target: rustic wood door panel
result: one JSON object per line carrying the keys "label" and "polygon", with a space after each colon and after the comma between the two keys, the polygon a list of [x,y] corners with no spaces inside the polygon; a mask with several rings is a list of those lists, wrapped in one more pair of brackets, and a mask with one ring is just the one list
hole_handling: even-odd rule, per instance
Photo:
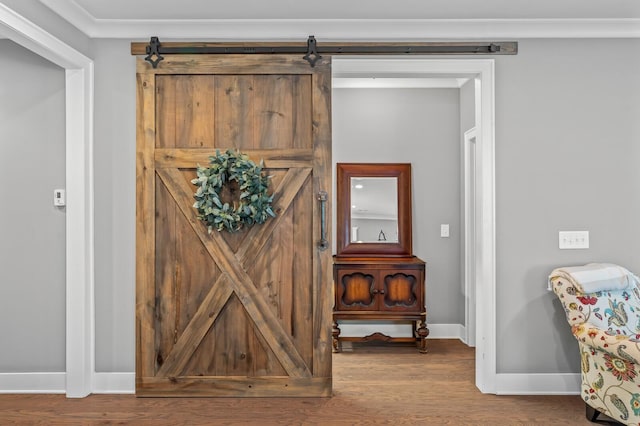
{"label": "rustic wood door panel", "polygon": [[251,149],[284,147],[283,142],[288,140],[291,148],[309,148],[313,146],[311,116],[311,75],[162,75],[157,78],[158,92],[164,95],[156,99],[159,131],[157,146],[161,148],[215,147],[222,150],[230,148]]}
{"label": "rustic wood door panel", "polygon": [[[136,391],[139,396],[329,396],[331,392],[331,288],[330,253],[318,248],[321,225],[317,192],[330,190],[330,63],[324,59],[313,68],[301,58],[280,55],[215,57],[182,55],[166,59],[157,70],[138,59],[137,236]],[[193,203],[195,168],[208,163],[208,156],[227,149],[239,149],[256,162],[264,160],[266,173],[272,176],[270,186],[276,218],[234,234],[208,230],[198,219]]]}

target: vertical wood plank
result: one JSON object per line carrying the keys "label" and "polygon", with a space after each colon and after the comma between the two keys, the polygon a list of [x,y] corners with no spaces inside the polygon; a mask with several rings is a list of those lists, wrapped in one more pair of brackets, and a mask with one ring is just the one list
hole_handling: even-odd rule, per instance
{"label": "vertical wood plank", "polygon": [[198,75],[194,77],[193,85],[195,89],[193,95],[193,113],[194,120],[192,128],[192,138],[190,147],[214,147],[214,126],[215,104],[214,91],[215,83],[213,75]]}
{"label": "vertical wood plank", "polygon": [[176,147],[189,147],[191,136],[191,128],[193,120],[192,95],[193,88],[191,76],[185,75],[171,76],[175,81],[175,105],[176,139]]}
{"label": "vertical wood plank", "polygon": [[214,124],[213,120],[215,107],[214,102],[214,77],[210,75],[182,75],[173,77],[176,81],[175,107],[176,127],[176,144],[178,148],[193,147],[214,147]]}
{"label": "vertical wood plank", "polygon": [[296,250],[293,260],[293,275],[294,279],[293,296],[293,337],[302,357],[309,365],[313,365],[313,343],[315,339],[313,333],[313,299],[314,279],[312,266],[314,250],[314,233],[311,226],[312,222],[311,218],[313,210],[313,186],[311,178],[305,181],[292,205],[293,225],[293,244]]}
{"label": "vertical wood plank", "polygon": [[155,371],[162,367],[177,339],[177,315],[176,284],[176,206],[166,188],[158,176],[156,178],[156,223],[155,246],[156,250],[155,263],[156,278],[155,289],[156,306],[155,325],[155,339],[156,360]]}
{"label": "vertical wood plank", "polygon": [[252,149],[256,148],[254,133],[254,114],[253,75],[221,75],[216,77],[215,84],[215,111],[214,124],[216,147],[222,151],[230,148],[247,149]]}
{"label": "vertical wood plank", "polygon": [[161,95],[156,97],[157,133],[156,147],[160,148],[176,148],[176,77],[172,76],[162,75],[156,77],[157,83],[156,94]]}
{"label": "vertical wood plank", "polygon": [[249,334],[250,322],[242,304],[234,294],[226,305],[222,315],[218,319],[211,330],[215,347],[215,351],[207,351],[202,355],[208,355],[209,361],[208,374],[215,376],[233,376],[237,375],[246,376],[253,370],[251,364],[254,360],[254,355],[249,348]]}
{"label": "vertical wood plank", "polygon": [[[155,201],[154,150],[155,142],[155,75],[151,73],[137,73],[137,80],[136,179],[136,335],[136,386],[140,386],[142,378],[153,376],[155,369],[154,348],[155,282],[155,247],[154,243],[155,225],[154,205]],[[138,64],[143,60],[139,57]]]}
{"label": "vertical wood plank", "polygon": [[293,103],[292,98],[293,90],[291,77],[287,75],[259,75],[254,77],[255,109],[255,129],[257,140],[255,145],[264,148],[291,148],[293,136]]}
{"label": "vertical wood plank", "polygon": [[[314,196],[321,190],[328,192],[328,200],[326,204],[326,218],[325,227],[327,235],[331,236],[332,187],[331,182],[331,69],[330,56],[315,65],[312,86],[314,157]],[[332,291],[331,264],[331,250],[320,251],[316,247],[315,260],[313,267],[315,280],[313,301],[314,311],[314,348],[313,373],[315,377],[331,377],[331,324],[332,318],[331,295]],[[321,226],[320,203],[315,200],[314,206],[313,223],[314,241],[318,242]]]}
{"label": "vertical wood plank", "polygon": [[312,79],[310,75],[292,75],[293,83],[293,95],[292,93],[293,107],[292,125],[293,131],[293,148],[306,148],[308,149],[313,147],[312,127],[312,115],[311,111],[312,105],[312,91],[311,87]]}

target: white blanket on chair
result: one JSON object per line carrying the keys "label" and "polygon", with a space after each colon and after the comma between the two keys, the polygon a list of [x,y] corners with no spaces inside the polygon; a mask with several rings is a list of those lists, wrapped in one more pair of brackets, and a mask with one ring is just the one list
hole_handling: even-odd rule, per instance
{"label": "white blanket on chair", "polygon": [[628,289],[637,286],[640,282],[638,277],[623,267],[618,265],[605,263],[590,263],[583,266],[565,267],[555,269],[551,274],[549,279],[560,277],[569,280],[577,289],[583,293],[593,293],[601,291],[612,291]]}

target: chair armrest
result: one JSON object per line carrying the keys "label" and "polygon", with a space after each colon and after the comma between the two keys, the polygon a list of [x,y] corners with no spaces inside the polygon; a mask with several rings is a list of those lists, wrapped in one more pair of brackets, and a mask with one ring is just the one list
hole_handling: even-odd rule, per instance
{"label": "chair armrest", "polygon": [[618,334],[614,335],[605,333],[605,331],[596,327],[588,322],[572,326],[572,332],[576,339],[590,347],[610,354],[616,357],[625,359],[636,364],[640,364],[640,334],[630,335],[626,335]]}

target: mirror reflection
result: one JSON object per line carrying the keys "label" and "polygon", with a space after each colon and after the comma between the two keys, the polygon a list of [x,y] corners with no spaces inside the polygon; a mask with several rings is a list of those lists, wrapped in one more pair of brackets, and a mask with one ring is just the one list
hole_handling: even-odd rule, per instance
{"label": "mirror reflection", "polygon": [[351,209],[351,225],[350,242],[355,243],[398,243],[398,188],[397,177],[351,177],[350,181]]}

